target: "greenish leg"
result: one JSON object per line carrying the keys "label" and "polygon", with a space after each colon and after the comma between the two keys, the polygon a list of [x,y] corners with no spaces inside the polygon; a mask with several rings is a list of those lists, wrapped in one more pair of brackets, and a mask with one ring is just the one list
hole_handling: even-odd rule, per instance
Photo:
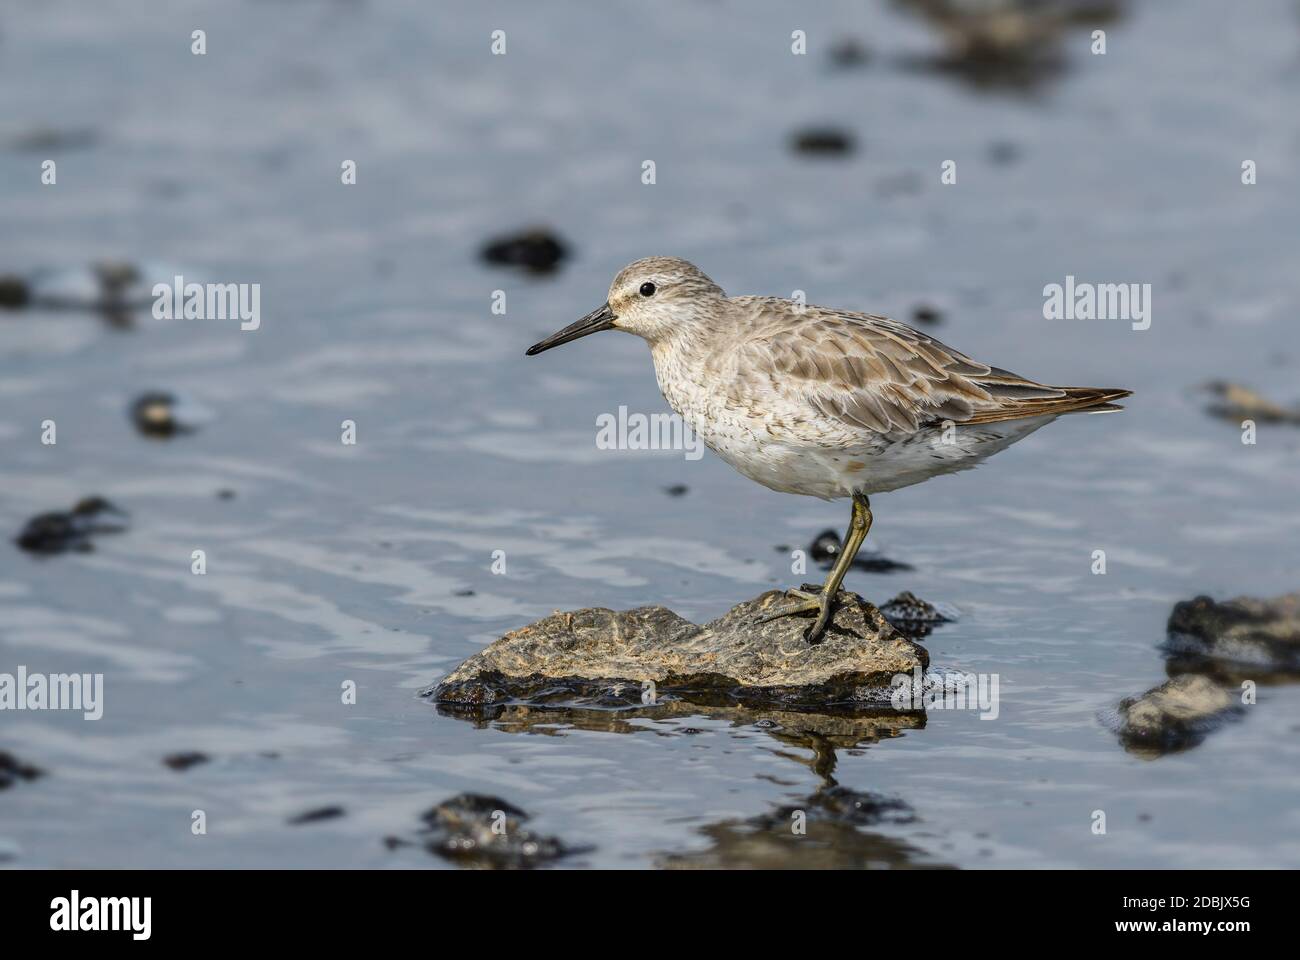
{"label": "greenish leg", "polygon": [[800,598],[798,602],[783,607],[763,617],[760,622],[765,622],[785,616],[818,610],[818,617],[806,636],[809,643],[817,643],[830,621],[835,597],[872,524],[872,516],[868,498],[864,495],[855,494],[852,499],[852,514],[850,527],[839,556],[820,593],[812,594],[793,590],[788,592]]}

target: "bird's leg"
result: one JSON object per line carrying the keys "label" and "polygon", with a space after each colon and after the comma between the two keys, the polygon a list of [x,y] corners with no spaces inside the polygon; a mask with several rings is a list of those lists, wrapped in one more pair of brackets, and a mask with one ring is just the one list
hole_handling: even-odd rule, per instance
{"label": "bird's leg", "polygon": [[820,593],[815,595],[797,591],[788,591],[801,598],[798,602],[785,606],[762,618],[760,622],[765,622],[785,616],[818,610],[818,617],[805,636],[809,643],[816,643],[824,632],[832,616],[834,599],[872,524],[872,515],[866,495],[854,494],[852,502],[852,513],[850,527],[839,556]]}

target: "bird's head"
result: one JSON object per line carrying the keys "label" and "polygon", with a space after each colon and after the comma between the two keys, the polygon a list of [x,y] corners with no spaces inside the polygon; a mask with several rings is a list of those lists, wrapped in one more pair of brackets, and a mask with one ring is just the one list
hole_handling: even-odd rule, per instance
{"label": "bird's head", "polygon": [[638,335],[652,344],[698,321],[711,302],[725,297],[722,290],[699,269],[686,260],[670,257],[649,257],[635,261],[620,271],[611,283],[606,303],[586,316],[529,348],[526,352],[530,356],[601,330],[616,329]]}

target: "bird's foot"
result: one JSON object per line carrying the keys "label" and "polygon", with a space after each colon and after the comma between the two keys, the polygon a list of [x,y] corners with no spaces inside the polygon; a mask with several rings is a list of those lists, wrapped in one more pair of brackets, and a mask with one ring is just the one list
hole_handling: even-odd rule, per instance
{"label": "bird's foot", "polygon": [[785,605],[760,618],[759,623],[766,623],[783,617],[816,611],[818,615],[815,622],[805,633],[805,638],[810,645],[819,642],[830,620],[833,609],[833,600],[824,593],[811,593],[806,591],[790,589],[787,594],[799,598],[796,602]]}

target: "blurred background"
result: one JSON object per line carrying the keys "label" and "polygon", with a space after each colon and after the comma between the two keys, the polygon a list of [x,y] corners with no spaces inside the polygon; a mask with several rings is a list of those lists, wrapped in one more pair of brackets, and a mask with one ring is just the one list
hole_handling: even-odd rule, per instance
{"label": "blurred background", "polygon": [[[103,673],[105,714],[0,712],[0,861],[11,867],[158,866],[452,867],[426,835],[449,799],[468,791],[513,804],[545,845],[482,865],[614,866],[1293,867],[1300,864],[1295,619],[1249,667],[1170,652],[1170,611],[1195,596],[1273,598],[1297,589],[1300,334],[1296,334],[1300,29],[1295,3],[963,2],[777,4],[695,0],[656,4],[339,2],[51,2],[0,9],[0,640],[0,671]],[[523,348],[599,305],[620,266],[653,253],[690,258],[731,294],[807,295],[808,302],[891,314],[978,358],[1047,382],[1125,386],[1137,392],[1122,415],[1068,418],[970,472],[876,498],[870,560],[846,585],[879,603],[907,589],[957,614],[924,640],[935,667],[999,675],[999,719],[953,710],[903,730],[725,709],[527,711],[475,722],[441,714],[416,693],[497,636],[556,609],[662,604],[699,623],[770,587],[795,583],[790,554],[847,519],[846,507],[767,492],[710,455],[597,450],[597,415],[665,411],[643,342],[610,334],[526,361]],[[260,285],[260,329],[241,331],[238,319],[155,319],[151,289],[179,274],[188,282]],[[1095,283],[1150,283],[1153,321],[1043,319],[1043,287],[1070,276]],[[1200,676],[1188,724],[1137,745],[1125,736],[1125,704],[1177,676]],[[1235,711],[1213,708],[1245,679],[1259,685],[1258,702]],[[790,807],[816,811],[807,838],[789,838]]]}

